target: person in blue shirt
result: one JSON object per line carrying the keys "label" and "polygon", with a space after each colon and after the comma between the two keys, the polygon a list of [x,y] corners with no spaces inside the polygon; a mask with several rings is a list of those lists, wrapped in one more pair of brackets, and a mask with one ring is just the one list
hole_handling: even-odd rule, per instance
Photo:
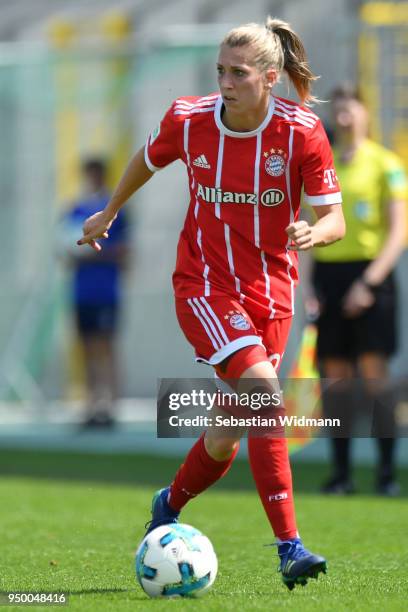
{"label": "person in blue shirt", "polygon": [[[121,278],[128,261],[129,251],[128,222],[125,215],[121,211],[105,242],[105,246],[102,254],[96,254],[92,250],[70,255],[70,262],[73,270],[72,281],[72,305],[79,337],[84,355],[88,396],[85,425],[89,427],[108,427],[114,425],[114,406],[117,395],[117,373],[115,353],[116,336],[121,296]],[[95,158],[84,161],[81,168],[85,185],[85,192],[72,206],[64,218],[67,223],[77,227],[81,226],[88,217],[107,205],[110,195],[106,183],[107,168],[103,159]]]}

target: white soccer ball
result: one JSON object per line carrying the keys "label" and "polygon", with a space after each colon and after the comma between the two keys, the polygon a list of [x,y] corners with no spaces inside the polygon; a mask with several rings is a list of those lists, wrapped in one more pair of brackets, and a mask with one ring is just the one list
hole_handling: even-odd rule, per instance
{"label": "white soccer ball", "polygon": [[210,540],[199,531],[190,525],[177,523],[157,527],[144,538],[139,547],[136,554],[136,572],[139,583],[147,594],[151,597],[199,597],[208,591],[215,580],[218,568],[217,558]]}

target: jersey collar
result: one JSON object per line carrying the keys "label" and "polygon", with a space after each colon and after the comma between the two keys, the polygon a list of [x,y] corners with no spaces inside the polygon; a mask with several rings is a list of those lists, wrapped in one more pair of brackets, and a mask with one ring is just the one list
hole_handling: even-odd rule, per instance
{"label": "jersey collar", "polygon": [[217,99],[215,105],[214,115],[216,124],[220,132],[228,136],[236,138],[247,138],[255,136],[261,132],[266,128],[270,121],[273,115],[275,105],[273,96],[271,96],[267,115],[261,124],[254,130],[247,132],[240,132],[231,130],[226,127],[223,123],[221,119],[221,111],[223,103],[221,95]]}

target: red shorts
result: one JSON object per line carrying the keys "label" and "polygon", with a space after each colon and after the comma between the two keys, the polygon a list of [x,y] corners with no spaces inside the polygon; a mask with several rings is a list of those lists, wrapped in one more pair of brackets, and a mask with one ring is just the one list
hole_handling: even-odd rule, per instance
{"label": "red shorts", "polygon": [[249,314],[245,307],[236,300],[227,296],[217,297],[176,298],[176,312],[180,326],[190,344],[196,349],[196,360],[211,365],[218,364],[238,350],[251,345],[263,345],[268,357],[275,369],[278,369],[287,343],[292,317],[281,319],[271,319]]}

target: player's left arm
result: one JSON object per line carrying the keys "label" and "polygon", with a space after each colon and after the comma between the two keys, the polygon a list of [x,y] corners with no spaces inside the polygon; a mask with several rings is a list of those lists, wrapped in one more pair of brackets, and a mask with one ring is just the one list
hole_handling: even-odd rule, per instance
{"label": "player's left arm", "polygon": [[300,166],[304,189],[304,201],[312,207],[317,218],[315,223],[304,220],[293,222],[285,230],[292,242],[288,248],[292,250],[303,251],[316,247],[326,246],[343,238],[345,234],[345,222],[342,210],[340,189],[334,167],[332,152],[324,128],[318,119],[313,128],[308,132],[303,134],[303,154]]}
{"label": "player's left arm", "polygon": [[313,224],[306,220],[302,220],[292,223],[286,228],[286,232],[293,243],[288,246],[288,250],[305,251],[315,247],[320,247],[329,245],[343,238],[346,230],[345,222],[341,204],[329,204],[312,207],[318,220]]}

